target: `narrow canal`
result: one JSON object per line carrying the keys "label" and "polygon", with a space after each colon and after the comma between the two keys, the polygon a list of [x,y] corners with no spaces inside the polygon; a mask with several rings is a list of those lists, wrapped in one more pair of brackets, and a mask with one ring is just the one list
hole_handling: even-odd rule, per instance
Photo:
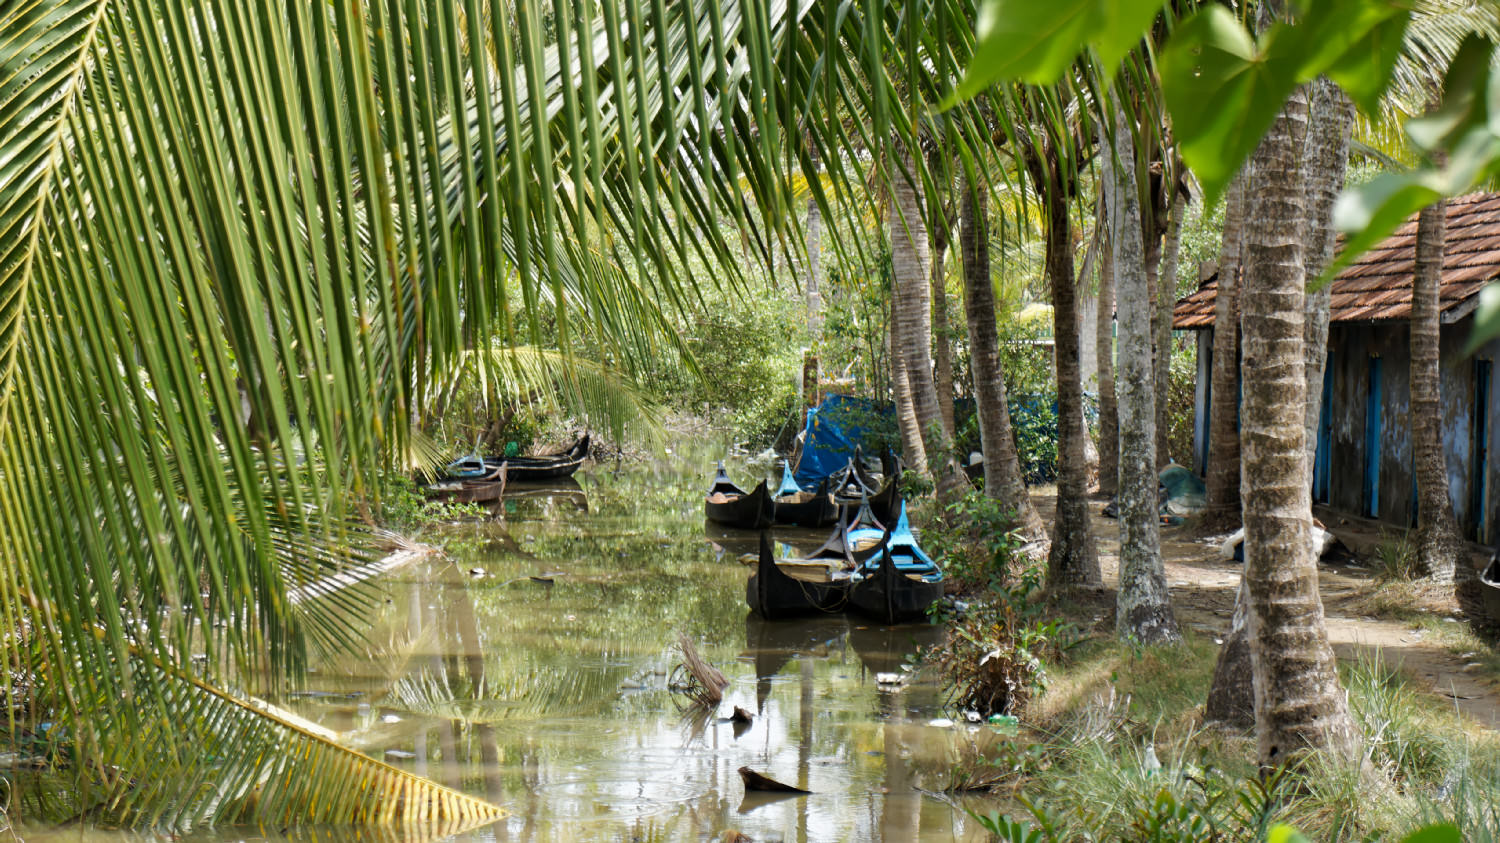
{"label": "narrow canal", "polygon": [[[950,767],[978,730],[944,708],[941,689],[923,670],[907,670],[918,647],[934,643],[938,630],[922,625],[883,629],[853,616],[768,624],[748,612],[743,598],[749,569],[738,558],[754,549],[754,535],[732,535],[705,525],[701,501],[713,461],[678,457],[650,466],[589,465],[577,477],[576,487],[524,493],[496,505],[494,519],[442,528],[448,558],[430,557],[387,575],[381,607],[370,619],[368,654],[318,660],[305,685],[282,702],[299,714],[338,732],[346,743],[389,762],[500,803],[514,815],[464,839],[540,841],[601,840],[716,840],[733,828],[757,841],[964,840],[983,836],[958,802],[940,793]],[[719,711],[700,712],[671,690],[678,633],[687,633],[731,681]],[[746,796],[737,771],[743,765],[813,792],[810,796],[774,799]],[[809,551],[825,536],[793,530],[777,537]],[[748,728],[726,720],[734,705],[755,713]],[[903,676],[900,684],[876,682],[886,672]]]}

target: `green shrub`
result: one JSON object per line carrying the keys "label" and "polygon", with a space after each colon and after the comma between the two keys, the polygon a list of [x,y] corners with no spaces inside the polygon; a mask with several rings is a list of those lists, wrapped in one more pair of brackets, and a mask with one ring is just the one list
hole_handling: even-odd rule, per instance
{"label": "green shrub", "polygon": [[1018,713],[1031,697],[1045,690],[1048,665],[1078,640],[1072,626],[1059,619],[1043,619],[1041,601],[1035,599],[1040,592],[1043,574],[1040,566],[1031,566],[1008,584],[994,583],[992,589],[951,624],[949,637],[934,655],[952,689],[951,702],[962,709],[984,715]]}

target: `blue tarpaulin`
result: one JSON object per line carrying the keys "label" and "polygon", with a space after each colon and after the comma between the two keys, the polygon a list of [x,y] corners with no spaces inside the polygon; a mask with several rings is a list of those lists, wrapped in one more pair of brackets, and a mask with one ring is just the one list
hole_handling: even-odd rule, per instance
{"label": "blue tarpaulin", "polygon": [[818,407],[807,410],[802,454],[794,476],[798,484],[805,489],[812,489],[824,478],[845,466],[869,428],[883,416],[894,417],[894,409],[891,404],[862,398],[835,394],[826,396]]}

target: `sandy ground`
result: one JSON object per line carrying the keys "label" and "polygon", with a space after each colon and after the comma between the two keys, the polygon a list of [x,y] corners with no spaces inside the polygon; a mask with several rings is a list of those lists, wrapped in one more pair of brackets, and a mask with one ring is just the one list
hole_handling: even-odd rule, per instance
{"label": "sandy ground", "polygon": [[[1362,613],[1361,599],[1376,588],[1368,567],[1320,565],[1319,580],[1330,638],[1341,660],[1377,655],[1387,665],[1400,670],[1421,685],[1453,701],[1455,708],[1483,727],[1500,731],[1500,692],[1488,682],[1498,679],[1487,666],[1451,653],[1441,642],[1423,639],[1437,638],[1406,622],[1374,618]],[[1162,528],[1162,547],[1173,603],[1180,625],[1220,640],[1229,627],[1241,565],[1220,559],[1219,548],[1223,538],[1194,536],[1190,527]],[[1379,526],[1372,522],[1321,511],[1314,512],[1358,557],[1367,558],[1381,538]],[[1118,523],[1100,515],[1104,502],[1093,501],[1090,508],[1106,589],[1117,589],[1119,556]],[[1055,486],[1033,488],[1032,497],[1049,526],[1053,521],[1056,497]],[[1443,623],[1467,624],[1463,611],[1454,606],[1433,614]],[[1480,564],[1479,549],[1475,547],[1475,565]]]}

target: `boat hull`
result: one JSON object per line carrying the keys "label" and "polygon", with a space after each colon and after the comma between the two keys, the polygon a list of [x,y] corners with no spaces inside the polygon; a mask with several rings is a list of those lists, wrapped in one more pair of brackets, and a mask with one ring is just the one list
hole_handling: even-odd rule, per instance
{"label": "boat hull", "polygon": [[810,499],[800,502],[790,502],[776,501],[773,513],[774,523],[812,528],[824,527],[835,523],[839,518],[840,508],[828,493],[826,481]]}
{"label": "boat hull", "polygon": [[886,624],[927,621],[929,608],[943,597],[944,583],[942,579],[931,579],[902,573],[893,566],[886,555],[876,572],[854,584],[849,591],[849,608],[855,612]]}
{"label": "boat hull", "polygon": [[504,490],[504,484],[498,481],[466,480],[456,482],[452,481],[421,487],[421,492],[427,499],[449,503],[481,503],[500,499]]}
{"label": "boat hull", "polygon": [[768,533],[762,532],[759,557],[756,571],[749,576],[746,589],[746,601],[749,608],[767,620],[773,620],[839,612],[843,610],[848,599],[850,585],[848,580],[824,580],[792,576],[775,561]]}
{"label": "boat hull", "polygon": [[750,492],[719,502],[714,501],[711,497],[705,500],[705,515],[710,521],[727,526],[742,529],[764,529],[770,527],[774,521],[775,504],[763,480]]}

